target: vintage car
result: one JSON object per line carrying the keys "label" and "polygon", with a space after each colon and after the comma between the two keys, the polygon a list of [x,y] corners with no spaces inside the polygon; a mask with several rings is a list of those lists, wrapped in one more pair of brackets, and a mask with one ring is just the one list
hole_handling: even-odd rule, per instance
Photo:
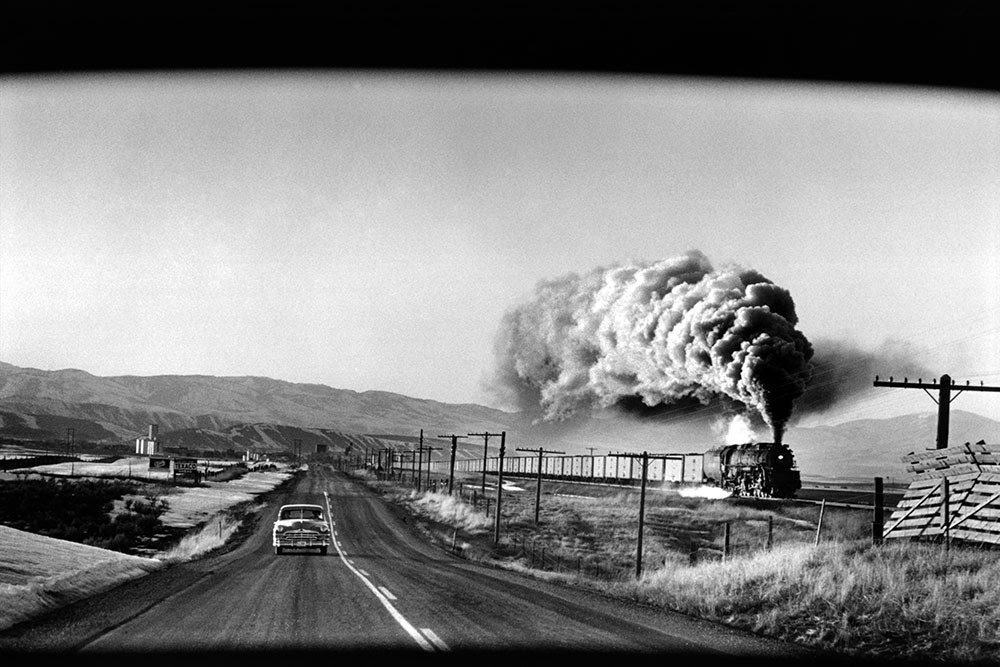
{"label": "vintage car", "polygon": [[311,504],[289,504],[281,507],[273,526],[273,543],[275,554],[281,555],[286,549],[318,548],[320,553],[326,555],[331,539],[331,533],[322,506]]}

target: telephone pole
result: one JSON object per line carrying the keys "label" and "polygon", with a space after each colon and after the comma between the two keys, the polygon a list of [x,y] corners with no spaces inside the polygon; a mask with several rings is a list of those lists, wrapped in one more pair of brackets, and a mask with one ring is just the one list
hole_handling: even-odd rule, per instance
{"label": "telephone pole", "polygon": [[500,538],[501,516],[502,483],[503,475],[503,467],[505,448],[505,431],[500,433],[501,439],[499,452],[498,467],[497,490],[494,536],[494,544],[498,543]]}
{"label": "telephone pole", "polygon": [[420,431],[420,436],[418,448],[418,464],[416,476],[416,490],[419,492],[421,488],[422,460],[423,446],[423,428]]}
{"label": "telephone pole", "polygon": [[543,456],[544,453],[559,454],[564,454],[565,452],[550,450],[545,450],[540,447],[536,449],[517,448],[517,451],[530,451],[538,453],[538,464],[536,484],[536,497],[534,521],[536,525],[539,523],[539,515],[540,499],[542,482]]}
{"label": "telephone pole", "polygon": [[[950,418],[949,407],[951,401],[964,391],[1000,392],[1000,387],[983,386],[982,381],[980,386],[971,386],[967,380],[965,386],[956,385],[949,375],[943,374],[938,382],[932,379],[931,383],[924,383],[920,377],[915,383],[911,382],[905,376],[903,382],[894,381],[894,376],[890,376],[888,381],[879,380],[879,376],[875,376],[874,387],[912,388],[923,389],[938,405],[938,415],[936,449],[944,449],[948,447],[949,426]],[[929,390],[937,390],[938,394],[937,399]],[[957,392],[952,397],[951,392],[957,388]]]}
{"label": "telephone pole", "polygon": [[641,477],[640,506],[638,524],[637,548],[636,557],[636,578],[641,577],[642,567],[643,545],[644,515],[644,510],[647,480],[648,468],[650,460],[665,460],[672,457],[669,455],[651,455],[644,451],[640,454],[619,453],[613,454],[609,453],[609,456],[622,457],[629,457],[632,461],[639,460],[641,464]]}
{"label": "telephone pole", "polygon": [[484,496],[485,494],[487,461],[488,451],[488,441],[490,436],[496,436],[503,435],[500,433],[494,433],[485,432],[481,433],[468,433],[469,436],[484,436],[484,447],[483,466],[482,475],[481,492]]}
{"label": "telephone pole", "polygon": [[453,434],[449,436],[443,435],[439,435],[440,438],[451,437],[451,451],[450,458],[449,479],[448,492],[449,496],[452,495],[454,474],[455,459],[457,446],[457,439],[467,437],[469,436],[461,436]]}
{"label": "telephone pole", "polygon": [[430,446],[432,445],[427,445],[423,448],[427,451],[427,468],[426,487],[429,492],[431,489],[431,474],[432,454],[433,450],[441,448]]}

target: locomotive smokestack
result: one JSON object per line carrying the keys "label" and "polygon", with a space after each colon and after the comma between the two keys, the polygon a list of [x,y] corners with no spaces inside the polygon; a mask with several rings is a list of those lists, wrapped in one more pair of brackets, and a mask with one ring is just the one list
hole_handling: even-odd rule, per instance
{"label": "locomotive smokestack", "polygon": [[744,407],[747,414],[758,413],[780,439],[796,399],[803,393],[810,377],[812,345],[796,327],[797,317],[791,294],[754,270],[733,266],[715,271],[706,256],[695,249],[682,256],[656,262],[597,268],[582,276],[573,274],[539,283],[532,300],[505,314],[496,342],[499,379],[522,409],[541,408],[544,420],[563,419],[580,410],[609,407],[638,399],[650,407],[695,398],[704,405],[721,396]]}

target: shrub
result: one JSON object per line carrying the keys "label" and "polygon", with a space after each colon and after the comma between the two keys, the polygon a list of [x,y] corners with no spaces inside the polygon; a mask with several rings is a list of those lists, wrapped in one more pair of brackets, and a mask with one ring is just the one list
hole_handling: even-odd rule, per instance
{"label": "shrub", "polygon": [[0,481],[0,524],[24,531],[132,554],[142,540],[161,531],[162,525],[159,518],[166,509],[166,503],[161,499],[148,496],[144,499],[130,499],[125,501],[125,511],[112,519],[110,515],[115,501],[138,491],[136,482],[100,480],[33,479],[22,481]]}

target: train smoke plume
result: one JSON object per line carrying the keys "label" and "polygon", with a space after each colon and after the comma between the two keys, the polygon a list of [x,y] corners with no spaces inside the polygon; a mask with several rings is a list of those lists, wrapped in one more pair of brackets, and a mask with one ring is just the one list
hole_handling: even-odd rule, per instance
{"label": "train smoke plume", "polygon": [[583,275],[573,274],[539,283],[531,301],[505,313],[495,344],[500,380],[521,409],[541,409],[543,421],[564,419],[580,411],[640,402],[650,407],[696,400],[705,405],[721,400],[743,414],[758,414],[770,427],[779,443],[797,398],[803,393],[810,377],[811,344],[796,327],[797,318],[791,295],[754,270],[735,266],[716,271],[702,252],[693,250],[684,255],[652,263],[602,267]]}

